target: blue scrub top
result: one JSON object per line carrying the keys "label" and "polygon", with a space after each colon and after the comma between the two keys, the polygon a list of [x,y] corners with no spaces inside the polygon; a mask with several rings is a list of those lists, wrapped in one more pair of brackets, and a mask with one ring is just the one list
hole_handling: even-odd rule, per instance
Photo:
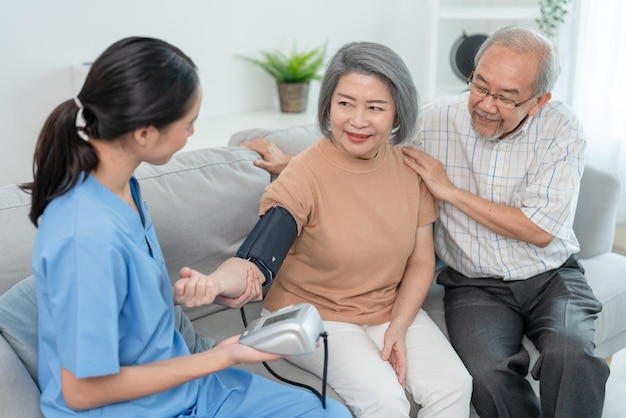
{"label": "blue scrub top", "polygon": [[46,208],[41,219],[35,243],[32,268],[36,277],[39,312],[39,382],[42,393],[41,407],[45,417],[68,416],[153,416],[156,410],[160,416],[173,417],[196,404],[199,382],[195,380],[164,392],[135,400],[108,405],[94,410],[79,412],[69,409],[63,399],[61,390],[60,369],[64,367],[80,379],[117,373],[121,366],[143,364],[189,354],[188,348],[174,324],[173,296],[163,256],[147,211],[141,198],[137,181],[132,177],[131,184],[140,215],[92,176],[87,176],[66,194],[53,200]]}

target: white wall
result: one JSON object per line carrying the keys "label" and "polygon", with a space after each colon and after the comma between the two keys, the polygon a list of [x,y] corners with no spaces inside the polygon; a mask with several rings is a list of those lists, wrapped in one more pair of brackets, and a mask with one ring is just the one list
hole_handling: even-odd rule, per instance
{"label": "white wall", "polygon": [[199,67],[204,93],[201,118],[277,106],[274,81],[258,68],[238,58],[234,54],[257,55],[260,49],[290,49],[295,40],[300,47],[311,47],[328,41],[330,54],[346,41],[361,40],[381,42],[393,48],[406,60],[419,87],[423,67],[419,51],[423,48],[426,31],[420,30],[426,23],[425,3],[408,0],[320,0],[313,2],[286,0],[180,0],[54,0],[15,0],[2,4],[0,10],[0,128],[0,185],[29,181],[32,177],[32,156],[38,133],[46,117],[57,104],[73,97],[70,66],[95,59],[108,45],[123,37],[137,35],[159,37],[179,47],[193,59]]}
{"label": "white wall", "polygon": [[[411,71],[419,92],[426,92],[427,56],[430,29],[429,12],[435,0],[320,0],[308,2],[293,0],[92,0],[6,0],[0,8],[0,185],[31,181],[32,157],[37,136],[45,119],[55,106],[77,94],[72,82],[72,66],[95,59],[107,46],[123,37],[134,35],[159,37],[179,47],[193,59],[199,68],[204,95],[200,118],[204,118],[260,109],[278,108],[274,81],[259,68],[235,56],[239,54],[257,56],[260,49],[275,49],[288,50],[296,42],[299,47],[312,47],[328,42],[329,56],[345,42],[358,40],[381,42],[392,48],[402,56]],[[474,0],[470,3],[487,1],[491,4],[532,4],[533,0]],[[310,100],[314,103],[320,85],[313,84]],[[422,102],[433,99],[422,94]],[[449,46],[441,45],[447,55]],[[452,73],[449,67],[440,69]]]}

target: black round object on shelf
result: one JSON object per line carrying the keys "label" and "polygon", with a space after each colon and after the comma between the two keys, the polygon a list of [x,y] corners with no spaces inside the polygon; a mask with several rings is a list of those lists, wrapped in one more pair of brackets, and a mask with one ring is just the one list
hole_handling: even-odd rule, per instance
{"label": "black round object on shelf", "polygon": [[477,34],[469,36],[464,32],[453,44],[450,55],[450,64],[455,75],[463,81],[466,81],[474,67],[474,58],[477,51],[482,44],[487,39],[487,35],[481,34]]}

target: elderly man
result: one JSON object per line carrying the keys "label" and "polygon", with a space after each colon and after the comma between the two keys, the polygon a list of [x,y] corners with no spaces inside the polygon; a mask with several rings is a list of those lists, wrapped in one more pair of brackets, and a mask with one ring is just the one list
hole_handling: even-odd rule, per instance
{"label": "elderly man", "polygon": [[[551,43],[534,29],[520,26],[509,26],[499,30],[488,38],[477,52],[475,69],[468,79],[469,93],[427,107],[420,118],[417,143],[424,151],[406,146],[407,164],[420,174],[431,191],[440,200],[440,217],[435,226],[436,254],[449,266],[438,275],[438,282],[445,286],[445,313],[450,339],[474,379],[473,404],[481,417],[601,417],[609,368],[603,360],[594,356],[594,322],[601,307],[587,283],[583,270],[574,255],[579,249],[573,230],[573,222],[584,163],[585,139],[578,119],[564,103],[551,100],[551,92],[559,73],[558,61]],[[524,376],[528,373],[529,355],[520,343],[525,334],[532,340],[541,354],[530,374],[540,382],[541,402],[537,398]]]}

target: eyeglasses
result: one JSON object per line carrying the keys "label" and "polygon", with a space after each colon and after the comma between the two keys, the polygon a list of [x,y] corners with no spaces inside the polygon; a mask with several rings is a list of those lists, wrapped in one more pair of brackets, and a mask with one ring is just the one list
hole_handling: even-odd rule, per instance
{"label": "eyeglasses", "polygon": [[521,102],[516,102],[512,99],[503,96],[498,94],[493,94],[485,87],[475,83],[473,80],[474,71],[473,70],[466,81],[470,89],[470,93],[482,98],[488,96],[492,96],[494,99],[496,104],[499,108],[508,109],[512,110],[518,107],[534,98],[536,96],[531,96],[531,97]]}

